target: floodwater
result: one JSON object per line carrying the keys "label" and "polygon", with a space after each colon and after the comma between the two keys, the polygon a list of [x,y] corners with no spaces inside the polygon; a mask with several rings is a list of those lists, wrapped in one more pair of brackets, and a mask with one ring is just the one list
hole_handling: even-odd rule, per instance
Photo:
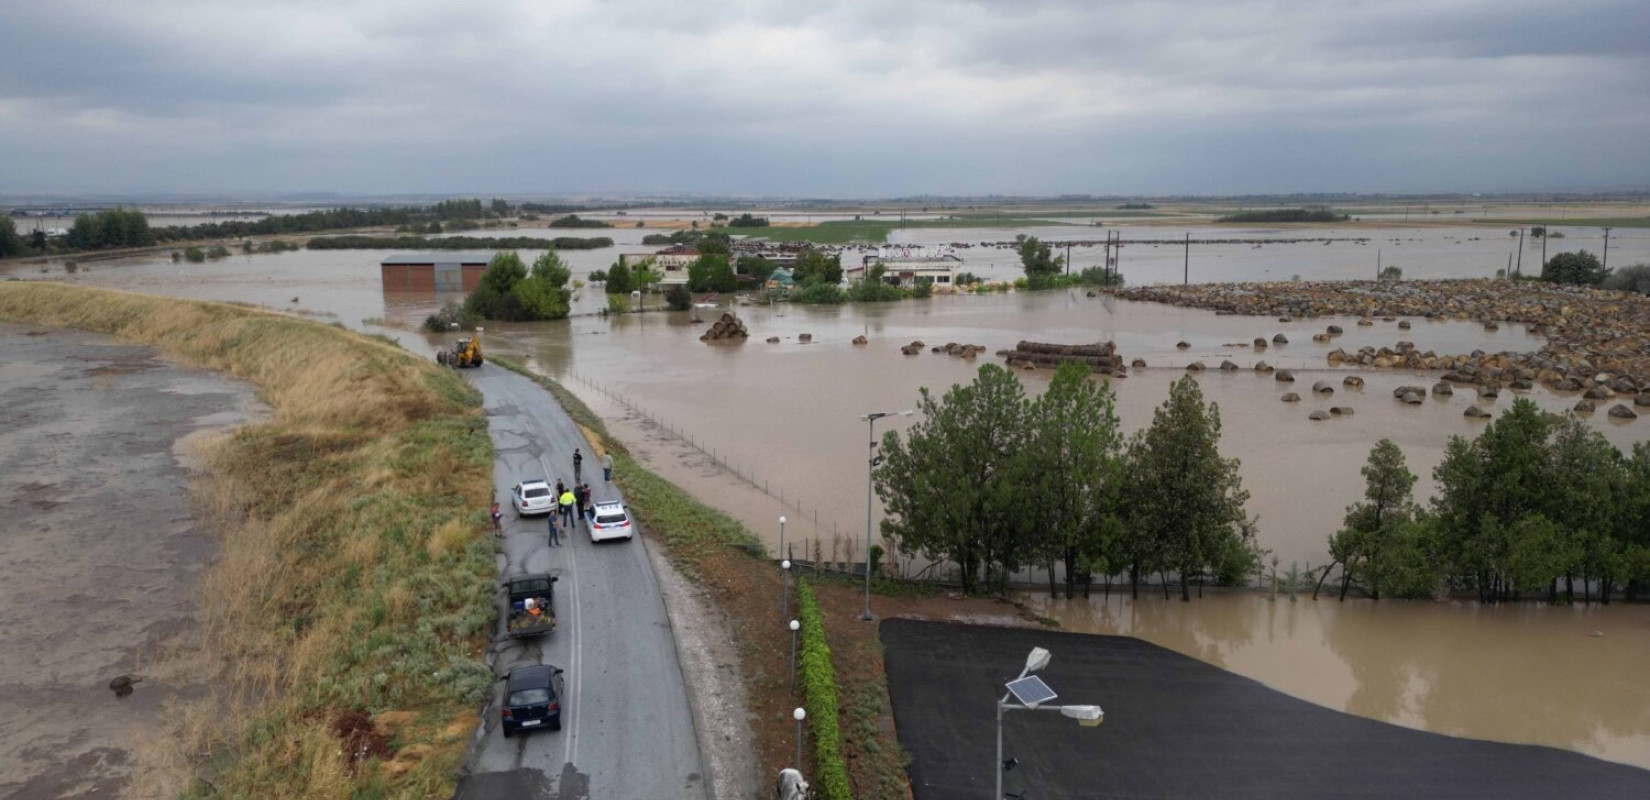
{"label": "floodwater", "polygon": [[[1097,586],[1091,599],[1055,600],[1038,593],[1028,598],[1033,609],[1060,622],[1067,630],[1135,636],[1230,670],[1319,705],[1410,727],[1465,737],[1557,747],[1650,769],[1650,682],[1644,679],[1644,665],[1650,662],[1650,608],[1623,605],[1558,607],[1535,604],[1488,606],[1470,602],[1336,601],[1328,586],[1323,599],[1312,601],[1309,590],[1294,601],[1249,593],[1220,593],[1186,603],[1143,589],[1140,601],[1129,601],[1126,591],[1114,591],[1108,600]],[[1105,698],[1082,699],[1105,705]]]}
{"label": "floodwater", "polygon": [[[208,669],[198,651],[198,577],[218,550],[216,537],[193,513],[186,490],[194,455],[191,437],[242,422],[253,407],[251,389],[215,374],[165,363],[152,349],[123,345],[96,334],[0,324],[0,576],[0,751],[0,797],[125,797],[136,747],[162,729],[170,706],[205,694]],[[142,678],[128,698],[116,699],[107,682],[124,673]]]}
{"label": "floodwater", "polygon": [[[753,336],[741,345],[707,345],[697,338],[722,309],[597,318],[604,296],[585,288],[566,322],[490,325],[486,337],[492,352],[515,351],[589,400],[649,465],[777,545],[779,514],[788,516],[787,540],[819,543],[825,558],[862,555],[866,508],[867,412],[912,408],[922,386],[941,392],[1022,339],[1063,342],[1117,341],[1124,358],[1144,357],[1151,366],[1113,383],[1124,429],[1138,430],[1194,358],[1209,367],[1197,380],[1223,415],[1222,453],[1238,458],[1261,542],[1288,568],[1326,562],[1327,539],[1362,492],[1360,469],[1375,441],[1390,437],[1404,450],[1423,503],[1433,490],[1430,474],[1451,435],[1472,436],[1484,425],[1461,416],[1473,398],[1464,392],[1406,407],[1390,396],[1398,384],[1431,385],[1437,375],[1326,367],[1327,351],[1408,341],[1438,352],[1536,350],[1541,343],[1516,324],[1489,331],[1472,324],[1415,320],[1412,331],[1384,322],[1361,328],[1350,318],[1278,321],[1085,296],[1081,291],[936,297],[929,300],[839,307],[744,306],[737,309]],[[1198,602],[1116,612],[1048,610],[1072,630],[1130,632],[1210,660],[1325,705],[1442,732],[1551,743],[1649,767],[1641,718],[1647,706],[1641,689],[1621,687],[1647,661],[1635,644],[1650,635],[1650,608],[1569,609],[1409,603],[1283,606],[1246,596],[1220,596]],[[441,339],[414,331],[421,318],[451,296],[384,294],[377,264],[390,251],[306,251],[190,265],[155,259],[99,263],[68,281],[179,296],[255,303],[387,334],[417,351],[431,352]],[[1373,270],[1374,250],[1413,278],[1487,274],[1505,263],[1508,239],[1501,228],[1358,229],[1343,232],[1370,244],[1208,244],[1191,248],[1194,280],[1359,277]],[[1181,249],[1130,245],[1121,270],[1133,280],[1179,280]],[[611,264],[618,252],[640,252],[641,229],[588,231],[617,239],[616,248],[562,253],[578,277]],[[912,340],[982,344],[989,354],[974,362],[926,352],[907,358],[897,348]],[[1589,421],[1620,448],[1650,439],[1650,420],[1622,423],[1599,413]],[[1611,264],[1650,261],[1650,232],[1618,232],[1611,238]],[[913,229],[895,235],[931,242],[1009,240],[1015,231]],[[959,250],[971,270],[980,264],[1012,276],[1009,250],[975,247]],[[1577,398],[1542,389],[1526,395],[1548,410],[1566,410]],[[1288,385],[1249,369],[1259,358],[1296,373]],[[1311,423],[1308,412],[1334,405],[1354,408],[1354,416]],[[1259,354],[1237,345],[1279,333],[1292,341]],[[1031,395],[1046,387],[1048,372],[1019,373]],[[1328,345],[1309,340],[1331,323],[1347,331]],[[1579,228],[1554,244],[1595,249]],[[1089,236],[1083,227],[1053,226],[1028,232]],[[1531,684],[1532,673],[1563,675],[1573,683]],[[1362,391],[1345,389],[1340,378],[1356,372],[1368,382]],[[1327,398],[1310,392],[1315,380],[1329,379],[1337,391]],[[1550,739],[1518,714],[1550,719]],[[1253,230],[1252,237],[1292,238],[1305,232]],[[1237,238],[1231,230],[1204,228],[1204,237]],[[1230,374],[1215,369],[1227,357],[1243,368]],[[1290,390],[1304,397],[1298,404],[1279,401]],[[12,274],[32,278],[33,267],[11,267]],[[1163,229],[1142,227],[1139,234],[1164,238]],[[879,422],[877,434],[910,421]],[[1510,406],[1510,391],[1487,408]],[[1525,269],[1537,261],[1526,242]]]}

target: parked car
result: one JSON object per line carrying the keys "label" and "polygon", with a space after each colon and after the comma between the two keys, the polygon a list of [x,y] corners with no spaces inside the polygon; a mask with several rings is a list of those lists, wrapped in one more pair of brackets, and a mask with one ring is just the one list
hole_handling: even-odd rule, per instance
{"label": "parked car", "polygon": [[518,515],[541,514],[554,513],[557,501],[552,487],[543,479],[527,479],[511,488],[512,502]]}
{"label": "parked car", "polygon": [[549,665],[533,665],[514,668],[505,674],[505,699],[500,713],[503,736],[510,737],[516,733],[544,727],[553,730],[561,730],[561,713],[559,701],[564,687],[563,670]]}
{"label": "parked car", "polygon": [[621,539],[629,540],[633,537],[634,525],[623,504],[616,501],[597,502],[593,508],[591,524],[589,526],[590,535],[593,542]]}

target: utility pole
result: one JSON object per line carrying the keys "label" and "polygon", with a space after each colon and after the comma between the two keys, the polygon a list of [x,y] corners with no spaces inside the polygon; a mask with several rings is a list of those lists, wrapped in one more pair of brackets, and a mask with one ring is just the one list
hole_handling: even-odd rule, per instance
{"label": "utility pole", "polygon": [[1542,264],[1544,268],[1547,261],[1547,241],[1550,236],[1550,232],[1543,226],[1542,241]]}
{"label": "utility pole", "polygon": [[1515,269],[1515,274],[1521,277],[1522,273],[1521,267],[1522,261],[1522,249],[1524,241],[1524,235],[1525,231],[1522,227],[1519,231],[1519,237],[1517,253],[1517,261]]}
{"label": "utility pole", "polygon": [[1378,247],[1377,256],[1377,261],[1376,280],[1380,280],[1382,269],[1382,250]]}
{"label": "utility pole", "polygon": [[1071,244],[1069,241],[1066,243],[1065,274],[1069,277],[1071,273]]}
{"label": "utility pole", "polygon": [[1189,231],[1185,235],[1183,267],[1183,285],[1189,285]]}
{"label": "utility pole", "polygon": [[1603,261],[1602,265],[1603,269],[1608,270],[1608,256],[1609,236],[1611,229],[1610,227],[1605,227],[1604,230]]}

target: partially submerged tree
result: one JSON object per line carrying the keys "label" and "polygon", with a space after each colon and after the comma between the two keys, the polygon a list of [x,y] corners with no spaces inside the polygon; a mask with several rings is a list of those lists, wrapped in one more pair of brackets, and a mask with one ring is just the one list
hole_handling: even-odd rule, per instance
{"label": "partially submerged tree", "polygon": [[1089,573],[1110,574],[1111,543],[1120,527],[1117,511],[1121,493],[1121,460],[1122,440],[1115,408],[1115,395],[1108,382],[1096,381],[1089,367],[1069,362],[1059,367],[1044,394],[1030,405],[1016,483],[1027,495],[1021,504],[1022,521],[1049,572],[1050,595],[1055,597],[1055,562],[1063,564],[1066,598],[1071,598],[1081,575],[1086,593]]}
{"label": "partially submerged tree", "polygon": [[1551,283],[1592,286],[1598,285],[1608,277],[1610,271],[1605,269],[1598,257],[1582,249],[1583,251],[1560,253],[1553,256],[1542,266],[1541,280]]}

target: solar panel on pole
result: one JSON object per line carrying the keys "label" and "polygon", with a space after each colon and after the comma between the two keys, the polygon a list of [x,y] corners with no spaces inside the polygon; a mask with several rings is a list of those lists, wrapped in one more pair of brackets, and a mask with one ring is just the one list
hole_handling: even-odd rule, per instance
{"label": "solar panel on pole", "polygon": [[1007,684],[1006,687],[1025,707],[1034,708],[1043,703],[1055,699],[1058,695],[1039,677],[1034,675],[1018,679]]}

